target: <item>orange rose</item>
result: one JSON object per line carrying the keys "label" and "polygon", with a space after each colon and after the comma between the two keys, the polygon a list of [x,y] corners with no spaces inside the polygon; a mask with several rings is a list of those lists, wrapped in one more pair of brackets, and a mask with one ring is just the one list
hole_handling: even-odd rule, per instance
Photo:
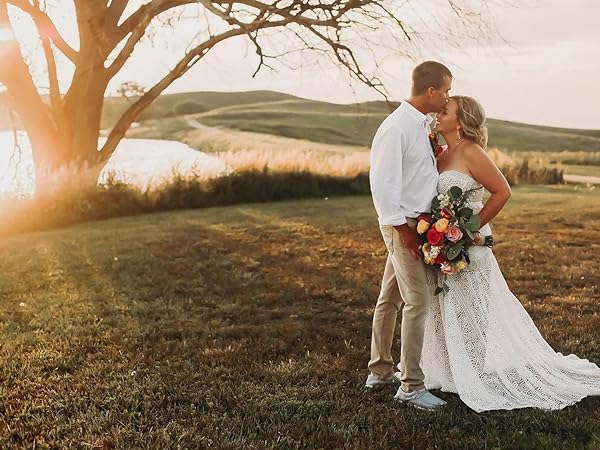
{"label": "orange rose", "polygon": [[449,222],[448,219],[444,218],[441,218],[436,222],[434,226],[435,228],[438,232],[443,233],[447,230]]}
{"label": "orange rose", "polygon": [[430,225],[430,223],[425,220],[420,220],[417,225],[417,231],[419,234],[423,234],[429,229]]}

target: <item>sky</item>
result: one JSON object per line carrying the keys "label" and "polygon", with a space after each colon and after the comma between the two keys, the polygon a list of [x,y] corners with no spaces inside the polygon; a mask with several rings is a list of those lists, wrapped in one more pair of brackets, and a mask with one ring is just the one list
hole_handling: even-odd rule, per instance
{"label": "sky", "polygon": [[[508,5],[500,0],[503,5],[490,7],[495,24],[503,40],[471,42],[459,50],[445,44],[442,39],[427,43],[415,60],[435,59],[447,65],[455,76],[451,93],[474,96],[482,103],[489,117],[552,126],[600,129],[598,106],[600,102],[600,29],[597,25],[600,9],[600,0],[524,0]],[[350,83],[345,72],[333,67],[307,67],[298,71],[279,66],[276,72],[264,70],[253,78],[257,60],[254,50],[242,39],[221,44],[184,76],[173,84],[166,92],[275,90],[307,98],[339,103],[383,99],[380,94],[356,83]],[[140,44],[131,60],[109,86],[113,93],[121,82],[133,80],[149,87],[166,73],[186,47],[197,26],[197,22],[179,23],[176,29]],[[371,62],[381,64],[381,76],[392,99],[401,100],[408,96],[410,89],[410,73],[415,62],[399,55]],[[69,40],[76,40],[75,31],[65,36]],[[66,10],[57,16],[68,17]]]}

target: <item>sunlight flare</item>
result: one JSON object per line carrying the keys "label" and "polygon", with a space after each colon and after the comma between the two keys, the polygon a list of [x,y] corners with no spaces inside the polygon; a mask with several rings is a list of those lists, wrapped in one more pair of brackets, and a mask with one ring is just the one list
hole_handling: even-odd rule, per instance
{"label": "sunlight flare", "polygon": [[15,36],[11,28],[6,26],[2,26],[1,28],[0,26],[0,43],[2,43],[11,42],[15,40]]}

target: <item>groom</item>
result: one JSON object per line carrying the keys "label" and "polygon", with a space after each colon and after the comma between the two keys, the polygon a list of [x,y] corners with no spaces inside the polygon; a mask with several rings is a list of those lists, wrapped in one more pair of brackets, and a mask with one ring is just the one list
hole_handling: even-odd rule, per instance
{"label": "groom", "polygon": [[[413,69],[411,96],[386,118],[377,131],[371,148],[370,163],[370,179],[372,195],[382,235],[388,254],[379,297],[375,308],[372,327],[371,358],[368,365],[370,372],[366,382],[366,388],[388,385],[400,384],[395,398],[419,408],[431,410],[443,406],[445,402],[427,391],[424,384],[424,375],[420,365],[425,321],[429,305],[433,298],[433,291],[426,281],[426,269],[419,250],[420,241],[416,230],[416,218],[419,213],[429,211],[432,198],[437,194],[438,174],[429,139],[431,118],[427,114],[439,112],[448,100],[453,76],[447,67],[435,61],[425,61]],[[394,373],[391,351],[397,315],[402,305],[400,372]]]}

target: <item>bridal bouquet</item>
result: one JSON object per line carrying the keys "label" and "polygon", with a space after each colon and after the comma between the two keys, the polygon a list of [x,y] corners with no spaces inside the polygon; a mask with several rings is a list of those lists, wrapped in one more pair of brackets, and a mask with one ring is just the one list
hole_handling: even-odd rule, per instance
{"label": "bridal bouquet", "polygon": [[[461,272],[469,263],[469,256],[467,251],[470,246],[475,245],[475,233],[480,229],[480,220],[479,215],[474,213],[472,209],[468,207],[468,197],[475,189],[464,191],[459,186],[452,186],[446,194],[440,194],[432,200],[430,213],[420,214],[417,219],[417,233],[422,236],[423,243],[420,248],[424,257],[424,262],[444,275]],[[440,279],[441,283],[436,290],[435,295],[443,291],[447,293],[447,286],[442,275]],[[484,245],[491,247],[493,243],[491,236],[486,236]]]}

